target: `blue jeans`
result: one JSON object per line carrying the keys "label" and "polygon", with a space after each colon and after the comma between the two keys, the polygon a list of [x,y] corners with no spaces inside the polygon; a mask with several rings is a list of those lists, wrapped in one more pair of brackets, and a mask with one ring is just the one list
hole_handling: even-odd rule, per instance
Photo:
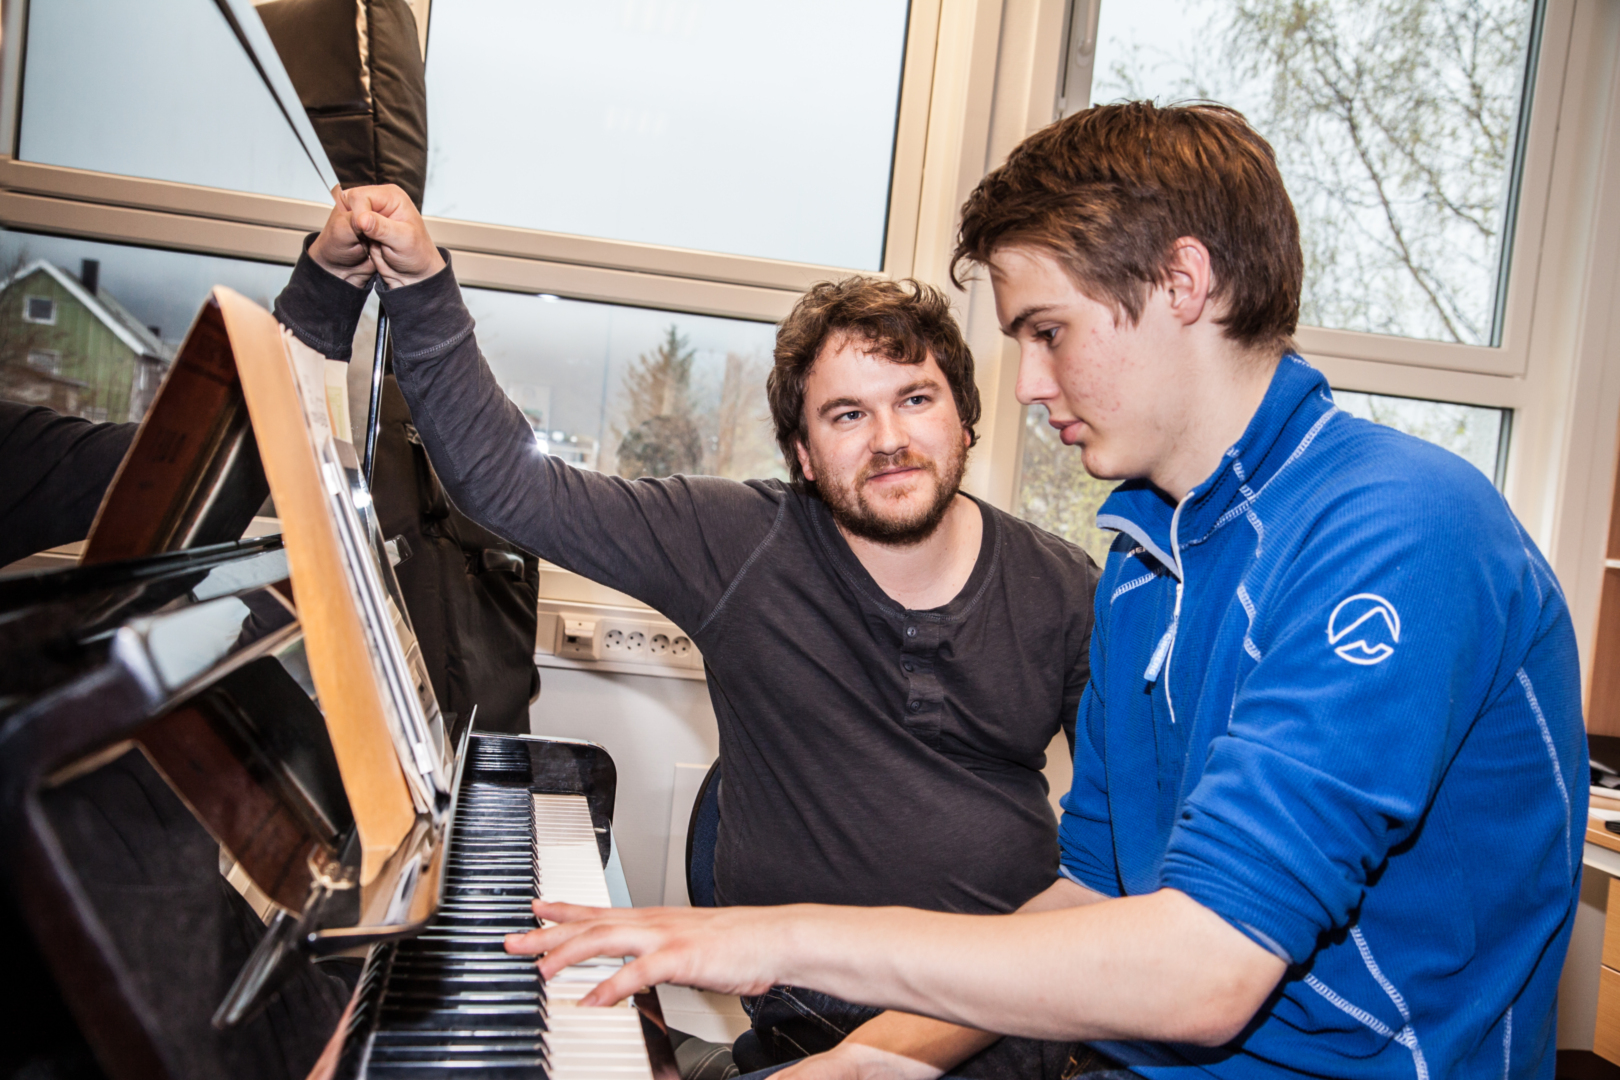
{"label": "blue jeans", "polygon": [[[733,1043],[733,1063],[749,1080],[767,1075],[800,1058],[831,1049],[881,1010],[848,1002],[823,993],[792,986],[778,986],[757,997],[743,997],[742,1003],[753,1025]],[[948,1080],[1122,1080],[1137,1077],[1080,1043],[1047,1041],[1006,1037],[956,1067]]]}
{"label": "blue jeans", "polygon": [[848,1002],[820,992],[792,986],[777,986],[756,997],[744,997],[740,1000],[751,1020],[752,1028],[737,1039],[733,1047],[733,1056],[740,1071],[747,1072],[785,1064],[832,1048],[853,1030],[878,1014],[882,1010]]}

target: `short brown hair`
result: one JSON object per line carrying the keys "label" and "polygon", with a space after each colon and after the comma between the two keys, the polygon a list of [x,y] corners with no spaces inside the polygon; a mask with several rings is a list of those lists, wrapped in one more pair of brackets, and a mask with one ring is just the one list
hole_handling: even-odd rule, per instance
{"label": "short brown hair", "polygon": [[1051,253],[1083,292],[1138,321],[1150,289],[1164,283],[1175,240],[1188,235],[1201,241],[1210,251],[1213,281],[1210,296],[1225,303],[1219,323],[1228,337],[1248,347],[1284,346],[1291,338],[1298,322],[1303,263],[1297,220],[1269,145],[1236,110],[1208,103],[1163,107],[1141,101],[1092,107],[1038,131],[1013,150],[1007,161],[980,181],[964,207],[951,271],[958,285],[963,261],[985,265],[999,248],[1025,245]]}
{"label": "short brown hair", "polygon": [[920,364],[931,354],[945,377],[971,445],[978,440],[974,429],[982,410],[974,376],[973,359],[942,291],[910,278],[899,281],[854,275],[840,281],[816,283],[799,301],[778,328],[772,370],[767,381],[767,392],[778,443],[793,481],[805,481],[795,446],[808,440],[808,421],[804,414],[805,386],[811,369],[826,345],[849,338],[863,342],[871,353],[897,363]]}

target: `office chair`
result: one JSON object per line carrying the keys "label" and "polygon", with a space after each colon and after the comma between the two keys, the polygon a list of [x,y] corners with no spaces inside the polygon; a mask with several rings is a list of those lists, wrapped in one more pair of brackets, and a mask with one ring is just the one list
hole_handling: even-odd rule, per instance
{"label": "office chair", "polygon": [[717,758],[704,778],[693,806],[687,833],[685,870],[689,900],[692,906],[716,907],[714,864],[720,816],[719,794],[721,785],[721,765]]}

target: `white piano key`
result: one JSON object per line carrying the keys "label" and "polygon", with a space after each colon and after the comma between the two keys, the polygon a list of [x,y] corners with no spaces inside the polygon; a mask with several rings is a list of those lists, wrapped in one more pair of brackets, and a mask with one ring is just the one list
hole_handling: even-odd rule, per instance
{"label": "white piano key", "polygon": [[[623,962],[613,958],[600,958],[564,969],[547,981],[547,1046],[552,1080],[652,1080],[639,1015],[628,1002],[612,1007],[582,1007],[577,1002]],[[595,831],[585,796],[533,795],[536,895],[543,900],[601,907],[611,906]]]}

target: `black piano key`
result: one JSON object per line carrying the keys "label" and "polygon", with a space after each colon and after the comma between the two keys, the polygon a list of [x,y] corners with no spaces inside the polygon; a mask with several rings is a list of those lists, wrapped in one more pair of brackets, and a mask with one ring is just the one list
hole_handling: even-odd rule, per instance
{"label": "black piano key", "polygon": [[419,1080],[440,1075],[449,1076],[459,1075],[474,1076],[481,1080],[543,1080],[548,1075],[542,1063],[515,1065],[479,1060],[432,1063],[386,1063],[368,1068],[366,1075],[381,1080]]}
{"label": "black piano key", "polygon": [[449,846],[441,906],[421,935],[388,947],[385,962],[368,962],[350,1036],[366,1042],[364,1077],[422,1080],[453,1076],[509,1080],[547,1080],[546,992],[533,957],[511,955],[504,951],[505,936],[537,928],[532,911],[536,879],[531,799],[526,784],[500,783],[502,774],[526,780],[530,769],[526,747],[501,740],[475,740],[459,799],[456,826]]}
{"label": "black piano key", "polygon": [[468,1054],[429,1054],[374,1058],[366,1074],[370,1076],[383,1077],[409,1076],[430,1077],[441,1075],[440,1070],[485,1078],[525,1078],[544,1077],[549,1063],[543,1056],[514,1050],[506,1053]]}
{"label": "black piano key", "polygon": [[391,1042],[374,1046],[372,1062],[396,1062],[475,1057],[516,1059],[526,1061],[542,1061],[548,1057],[543,1039],[537,1035],[516,1037],[500,1033],[483,1033],[473,1037],[459,1035],[446,1039],[424,1040],[408,1043]]}

